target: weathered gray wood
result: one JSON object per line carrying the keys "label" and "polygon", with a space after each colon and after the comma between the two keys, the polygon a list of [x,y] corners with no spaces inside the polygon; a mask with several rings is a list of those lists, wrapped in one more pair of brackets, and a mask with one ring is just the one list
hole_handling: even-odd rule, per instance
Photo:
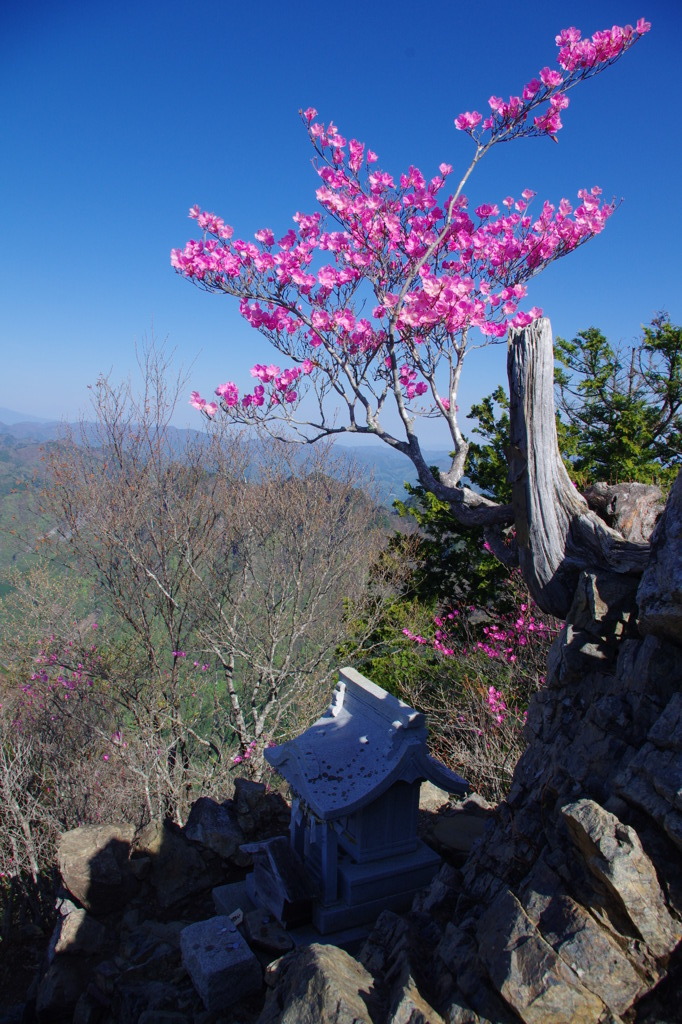
{"label": "weathered gray wood", "polygon": [[510,332],[508,348],[508,373],[510,392],[510,438],[509,467],[520,567],[533,598],[544,611],[562,618],[568,613],[576,587],[578,573],[585,569],[606,568],[616,572],[640,574],[646,565],[649,544],[627,542],[593,513],[572,483],[564,466],[558,449],[553,391],[554,361],[551,327],[548,319],[542,317],[523,330]]}

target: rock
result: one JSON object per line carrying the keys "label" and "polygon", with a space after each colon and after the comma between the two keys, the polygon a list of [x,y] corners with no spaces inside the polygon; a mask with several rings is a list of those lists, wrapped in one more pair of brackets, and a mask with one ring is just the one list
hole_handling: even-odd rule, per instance
{"label": "rock", "polygon": [[534,867],[524,884],[520,900],[524,910],[534,925],[538,927],[543,937],[577,975],[586,988],[599,996],[612,1012],[618,1015],[627,1011],[646,987],[643,979],[624,952],[626,943],[573,899],[565,893],[561,880],[542,858]]}
{"label": "rock", "polygon": [[267,791],[266,785],[238,777],[235,781],[234,807],[236,812],[238,824],[250,839],[262,840],[287,833],[290,819],[290,807],[279,792]]}
{"label": "rock", "polygon": [[39,984],[36,997],[36,1018],[42,1024],[71,1024],[76,1005],[87,984],[88,966],[77,957],[61,957],[55,957]]}
{"label": "rock", "polygon": [[246,837],[227,807],[207,797],[202,797],[193,804],[183,833],[187,839],[200,843],[227,861],[239,851],[239,846],[244,842]]}
{"label": "rock", "polygon": [[419,798],[419,810],[435,813],[450,802],[450,794],[446,791],[427,780],[421,783]]}
{"label": "rock", "polygon": [[144,1010],[137,1019],[137,1024],[191,1024],[191,1018],[187,1017],[183,1014],[179,1014],[172,1010]]}
{"label": "rock", "polygon": [[514,895],[508,890],[487,909],[479,921],[477,932],[480,956],[496,988],[525,1024],[597,1024],[606,1008],[602,1000],[584,987],[578,976],[550,946],[535,927]]}
{"label": "rock", "polygon": [[578,976],[585,987],[600,997],[613,1013],[620,1015],[628,1010],[646,988],[645,982],[614,940],[582,907],[569,897],[557,895],[551,901],[539,920],[540,931],[546,940]]}
{"label": "rock", "polygon": [[476,814],[471,814],[461,811],[450,815],[440,817],[433,829],[433,836],[438,846],[452,852],[468,854],[477,840],[481,837],[487,826],[486,819]]}
{"label": "rock", "polygon": [[641,580],[637,595],[640,616],[638,629],[645,634],[652,634],[682,645],[682,471],[672,487],[665,510],[655,529],[651,539],[651,557]]}
{"label": "rock", "polygon": [[181,932],[182,961],[208,1012],[219,1013],[241,999],[260,989],[262,984],[262,972],[257,959],[230,919],[225,916],[218,916],[189,925]]}
{"label": "rock", "polygon": [[124,976],[117,986],[112,1003],[111,1018],[119,1024],[127,1024],[127,1022],[138,1022],[144,1013],[154,1014],[177,1011],[180,997],[180,990],[167,980],[163,981],[145,979],[129,981]]}
{"label": "rock", "polygon": [[446,925],[440,942],[434,954],[434,958],[439,980],[439,1005],[443,1005],[443,1016],[449,1023],[471,1024],[518,1024],[518,1018],[492,986],[485,968],[479,957],[472,922],[464,921],[460,927],[451,922]]}
{"label": "rock", "polygon": [[293,939],[281,926],[271,914],[261,909],[257,909],[246,914],[244,918],[244,934],[249,944],[252,948],[266,951],[278,955],[285,953],[292,949],[294,945]]}
{"label": "rock", "polygon": [[183,836],[161,822],[150,822],[135,838],[133,848],[135,852],[151,859],[151,879],[160,907],[167,908],[188,896],[204,891],[212,887],[218,879],[217,873],[209,871],[198,850],[185,840]]}
{"label": "rock", "polygon": [[587,867],[615,898],[617,911],[624,911],[635,929],[655,956],[664,956],[672,951],[681,937],[678,929],[667,908],[653,864],[644,851],[640,840],[634,829],[621,823],[619,819],[591,800],[583,799],[562,807],[561,812],[573,841]]}
{"label": "rock", "polygon": [[634,621],[637,613],[636,596],[638,579],[619,574],[603,571],[581,572],[571,608],[568,615],[568,620],[575,630],[584,630],[595,637],[614,640],[624,635],[630,623]]}
{"label": "rock", "polygon": [[91,955],[100,953],[104,947],[107,934],[106,928],[84,909],[73,907],[70,913],[59,916],[48,947],[48,962],[51,962],[56,954],[72,954],[83,953]]}
{"label": "rock", "polygon": [[191,1024],[191,1018],[184,1014],[169,1010],[145,1010],[138,1018],[137,1024]]}
{"label": "rock", "polygon": [[129,859],[131,844],[135,832],[133,825],[84,826],[62,834],[58,842],[57,861],[64,885],[85,908],[97,914],[107,913],[119,908],[129,900],[137,889],[138,884],[131,870]]}
{"label": "rock", "polygon": [[658,519],[663,511],[664,505],[662,493],[659,487],[634,482],[614,485],[599,482],[586,489],[583,493],[589,507],[627,540],[636,543],[648,543]]}
{"label": "rock", "polygon": [[612,672],[615,666],[615,650],[613,645],[601,639],[596,638],[594,632],[584,629],[577,629],[568,621],[557,637],[549,652],[547,677],[563,685],[578,683],[590,673],[601,673]]}
{"label": "rock", "polygon": [[405,919],[390,911],[384,910],[380,915],[373,929],[361,950],[358,960],[376,977],[381,978],[387,991],[384,997],[387,1007],[386,1019],[393,1024],[443,1024],[443,1020],[426,999],[415,978],[416,971],[413,966],[415,959],[420,959],[423,972],[424,945],[415,953],[415,948],[419,943],[418,937],[412,935],[410,927]]}
{"label": "rock", "polygon": [[72,1024],[101,1024],[107,1017],[110,1004],[109,1000],[103,996],[97,987],[91,982],[79,998],[74,1010]]}
{"label": "rock", "polygon": [[237,814],[242,815],[254,813],[263,801],[266,795],[266,784],[240,777],[235,780],[234,787],[234,802]]}
{"label": "rock", "polygon": [[215,887],[212,891],[212,899],[216,914],[228,916],[240,910],[244,914],[256,909],[248,893],[247,880],[235,882]]}
{"label": "rock", "polygon": [[373,1019],[371,1011],[374,982],[372,975],[346,952],[334,946],[314,944],[285,955],[277,964],[274,986],[268,991],[265,1006],[256,1024],[372,1024]]}

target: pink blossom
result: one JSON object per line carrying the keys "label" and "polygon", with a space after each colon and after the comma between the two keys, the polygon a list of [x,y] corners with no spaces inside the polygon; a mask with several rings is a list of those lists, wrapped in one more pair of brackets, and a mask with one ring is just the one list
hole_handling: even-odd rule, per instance
{"label": "pink blossom", "polygon": [[454,122],[457,129],[460,130],[470,132],[481,122],[482,116],[479,112],[475,111],[471,112],[467,111],[455,118]]}
{"label": "pink blossom", "polygon": [[558,72],[545,66],[540,72],[540,78],[543,85],[548,88],[555,88],[563,83],[562,75]]}

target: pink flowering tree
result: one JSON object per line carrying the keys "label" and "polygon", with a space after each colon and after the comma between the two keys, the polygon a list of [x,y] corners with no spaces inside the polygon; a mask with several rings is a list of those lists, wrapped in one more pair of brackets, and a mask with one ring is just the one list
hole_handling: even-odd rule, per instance
{"label": "pink flowering tree", "polygon": [[[540,308],[526,304],[528,280],[599,233],[614,210],[596,187],[578,192],[577,201],[543,202],[530,190],[470,209],[464,190],[478,163],[500,143],[535,137],[557,140],[571,89],[617,62],[651,27],[642,19],[634,26],[614,27],[584,39],[575,27],[559,33],[557,67],[544,67],[509,100],[492,95],[487,115],[468,110],[455,118],[455,127],[471,137],[472,159],[459,175],[445,162],[431,178],[413,166],[397,177],[380,169],[377,154],[357,140],[346,138],[332,122],[321,122],[312,108],[302,112],[321,182],[315,196],[321,211],[295,214],[294,227],[278,240],[269,228],[257,230],[253,240],[238,240],[223,219],[196,206],[189,211],[203,235],[170,255],[175,270],[202,288],[234,296],[245,319],[271,342],[278,354],[277,363],[252,367],[253,385],[245,390],[232,380],[218,386],[212,402],[193,392],[191,404],[211,419],[221,410],[236,423],[260,423],[273,433],[306,442],[345,432],[375,436],[412,460],[422,486],[449,503],[459,523],[489,527],[489,543],[500,551],[499,529],[515,522],[522,541],[520,564],[534,597],[545,610],[563,615],[572,594],[575,568],[582,560],[569,547],[581,548],[581,534],[589,538],[587,559],[622,563],[629,571],[641,563],[641,554],[594,520],[563,471],[554,433],[552,334]],[[457,396],[465,357],[474,348],[508,339],[512,446],[518,452],[513,504],[499,505],[461,485],[468,448],[458,420]],[[417,425],[425,417],[441,422],[453,455],[448,471],[435,475],[422,454]],[[556,512],[541,538],[535,528],[538,502]]]}

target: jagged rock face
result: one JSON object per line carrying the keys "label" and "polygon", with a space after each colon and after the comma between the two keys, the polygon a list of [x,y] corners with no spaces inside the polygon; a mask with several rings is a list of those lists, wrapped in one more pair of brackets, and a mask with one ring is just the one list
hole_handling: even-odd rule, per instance
{"label": "jagged rock face", "polygon": [[650,633],[679,643],[682,636],[682,474],[680,472],[674,484],[664,513],[657,525],[652,537],[652,548],[650,562],[643,575],[637,596],[640,610],[640,630],[644,633]]}
{"label": "jagged rock face", "polygon": [[666,974],[669,959],[682,940],[682,567],[679,538],[682,521],[682,481],[680,477],[655,534],[651,566],[638,591],[640,625],[644,619],[647,636],[637,631],[636,579],[584,572],[566,625],[551,652],[547,684],[531,705],[528,721],[529,746],[518,765],[509,797],[464,867],[461,879],[434,881],[435,900],[424,903],[433,917],[441,906],[450,906],[444,936],[433,944],[433,955],[443,970],[434,1005],[449,1020],[505,1020],[535,1024],[568,1024],[623,1019]]}
{"label": "jagged rock face", "polygon": [[[501,804],[460,872],[446,864],[405,920],[383,914],[360,957],[382,991],[381,1024],[446,1020],[448,1024],[611,1024],[681,1020],[679,1000],[660,986],[682,947],[682,479],[680,475],[654,534],[650,564],[638,588],[638,576],[603,571],[582,573],[566,625],[551,652],[546,685],[530,706],[527,729],[528,748],[519,762],[508,799]],[[652,509],[652,494],[630,490],[633,506],[625,506],[625,492],[610,496],[630,533],[648,531],[643,510]],[[286,993],[278,990],[282,1017],[270,1016],[267,1023],[288,1019]]]}

